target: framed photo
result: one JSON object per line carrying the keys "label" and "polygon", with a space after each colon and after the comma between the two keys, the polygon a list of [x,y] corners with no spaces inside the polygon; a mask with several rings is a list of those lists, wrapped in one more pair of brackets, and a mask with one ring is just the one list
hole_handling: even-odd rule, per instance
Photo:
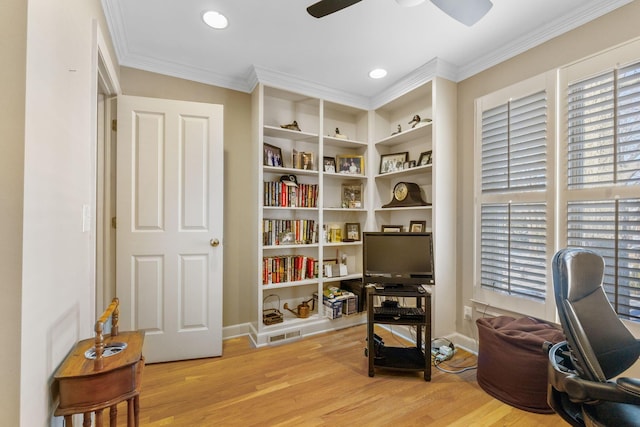
{"label": "framed photo", "polygon": [[338,243],[343,241],[342,233],[342,229],[338,226],[332,226],[329,230],[329,241],[332,243]]}
{"label": "framed photo", "polygon": [[301,161],[301,169],[306,170],[314,170],[314,154],[310,152],[302,152],[300,153]]}
{"label": "framed photo", "polygon": [[363,192],[363,188],[361,183],[354,184],[342,184],[342,208],[357,209],[363,208],[363,201],[362,196]]}
{"label": "framed photo", "polygon": [[422,166],[427,165],[432,163],[432,150],[428,150],[430,151],[422,152],[420,155],[418,162],[418,166]]}
{"label": "framed photo", "polygon": [[408,152],[398,152],[400,153],[387,154],[381,156],[380,163],[379,174],[383,174],[393,172],[400,171],[404,169],[404,163],[408,161]]}
{"label": "framed photo", "polygon": [[346,237],[342,240],[345,242],[361,241],[360,223],[345,223],[345,235]]}
{"label": "framed photo", "polygon": [[323,171],[326,173],[336,173],[336,162],[335,158],[331,157],[326,157],[326,155],[323,159]]}
{"label": "framed photo", "polygon": [[416,232],[421,233],[419,232],[424,232],[426,227],[426,221],[410,221],[409,231],[412,232]]}
{"label": "framed photo", "polygon": [[268,166],[274,166],[283,167],[283,163],[282,152],[280,148],[266,143],[263,143],[263,165]]}
{"label": "framed photo", "polygon": [[344,174],[360,175],[364,175],[364,156],[360,155],[336,155],[336,162],[337,172]]}
{"label": "framed photo", "polygon": [[400,225],[382,225],[381,227],[381,231],[384,232],[402,232],[402,226]]}

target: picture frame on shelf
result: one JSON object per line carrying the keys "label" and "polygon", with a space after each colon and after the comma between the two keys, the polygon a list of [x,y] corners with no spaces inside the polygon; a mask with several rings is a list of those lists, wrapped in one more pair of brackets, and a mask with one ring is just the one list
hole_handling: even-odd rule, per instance
{"label": "picture frame on shelf", "polygon": [[314,153],[310,152],[302,152],[300,153],[301,161],[301,165],[300,169],[307,170],[314,170]]}
{"label": "picture frame on shelf", "polygon": [[402,225],[382,225],[381,227],[381,231],[384,232],[402,232],[403,228]]}
{"label": "picture frame on shelf", "polygon": [[342,233],[342,229],[341,227],[336,225],[337,226],[331,226],[329,229],[329,239],[330,243],[339,243],[343,241]]}
{"label": "picture frame on shelf", "polygon": [[292,153],[292,167],[296,169],[309,170],[314,170],[314,153],[310,152],[301,152],[293,148]]}
{"label": "picture frame on shelf", "polygon": [[426,221],[422,221],[412,220],[410,223],[409,228],[409,232],[415,232],[420,233],[425,231],[426,227]]}
{"label": "picture frame on shelf", "polygon": [[400,171],[404,169],[404,163],[408,161],[408,152],[404,151],[406,152],[401,152],[381,155],[380,161],[379,174],[383,174]]}
{"label": "picture frame on shelf", "polygon": [[360,155],[336,155],[336,171],[342,174],[359,175],[364,175],[365,171],[365,167],[364,156]]}
{"label": "picture frame on shelf", "polygon": [[329,157],[325,156],[323,159],[323,172],[328,173],[336,173],[336,161],[334,157]]}
{"label": "picture frame on shelf", "polygon": [[343,183],[342,186],[342,198],[341,196],[342,203],[341,207],[347,209],[359,209],[363,208],[363,188],[362,183]]}
{"label": "picture frame on shelf", "polygon": [[345,237],[342,242],[349,242],[360,241],[361,239],[360,223],[345,223]]}
{"label": "picture frame on shelf", "polygon": [[281,148],[267,143],[263,143],[263,165],[268,166],[284,167],[283,161]]}
{"label": "picture frame on shelf", "polygon": [[423,152],[421,153],[418,161],[418,165],[420,166],[424,166],[432,163],[432,150],[428,150],[430,151]]}

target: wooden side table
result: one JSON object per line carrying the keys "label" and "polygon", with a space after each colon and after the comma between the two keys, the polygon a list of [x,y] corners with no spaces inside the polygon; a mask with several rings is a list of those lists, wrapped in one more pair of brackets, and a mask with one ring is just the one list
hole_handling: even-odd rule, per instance
{"label": "wooden side table", "polygon": [[[142,349],[145,334],[140,331],[118,333],[118,299],[114,300],[96,323],[96,338],[80,341],[64,361],[54,376],[59,385],[59,404],[53,415],[65,417],[65,426],[73,427],[72,414],[84,414],[83,427],[91,427],[91,412],[95,413],[95,427],[103,427],[103,410],[110,407],[110,426],[115,427],[117,422],[117,404],[127,401],[127,427],[139,426],[139,399],[144,361]],[[110,315],[112,319],[112,327],[111,334],[105,338],[102,332],[105,323]]]}

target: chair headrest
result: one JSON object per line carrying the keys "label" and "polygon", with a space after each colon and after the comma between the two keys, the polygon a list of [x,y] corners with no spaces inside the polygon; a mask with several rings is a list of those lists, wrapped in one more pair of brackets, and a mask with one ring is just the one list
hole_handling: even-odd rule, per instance
{"label": "chair headrest", "polygon": [[572,302],[577,301],[591,294],[600,288],[603,282],[604,274],[604,260],[600,255],[591,250],[580,248],[568,248],[557,252],[554,262],[558,264],[562,273],[567,279],[560,282],[564,285],[558,290],[562,298]]}

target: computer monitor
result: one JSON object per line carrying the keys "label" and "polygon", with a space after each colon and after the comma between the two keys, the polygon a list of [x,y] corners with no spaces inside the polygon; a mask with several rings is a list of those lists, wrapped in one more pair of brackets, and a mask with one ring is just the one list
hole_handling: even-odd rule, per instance
{"label": "computer monitor", "polygon": [[363,237],[363,280],[365,284],[373,283],[391,286],[430,284],[434,283],[434,270],[432,232],[417,233],[413,232],[364,232]]}

